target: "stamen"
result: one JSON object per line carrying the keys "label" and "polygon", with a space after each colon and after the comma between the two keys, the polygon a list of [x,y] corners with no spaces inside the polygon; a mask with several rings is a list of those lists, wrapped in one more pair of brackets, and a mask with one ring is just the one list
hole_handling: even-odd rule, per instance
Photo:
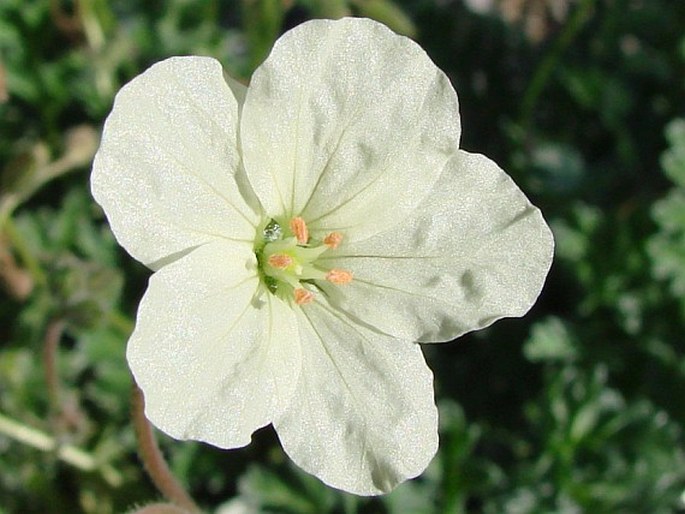
{"label": "stamen", "polygon": [[294,289],[294,295],[295,303],[299,305],[309,304],[313,301],[314,297],[314,293],[306,289],[302,288]]}
{"label": "stamen", "polygon": [[338,269],[331,269],[326,275],[326,279],[332,283],[338,285],[342,285],[350,283],[352,281],[353,277],[352,273],[346,270]]}
{"label": "stamen", "polygon": [[343,235],[338,232],[332,232],[326,236],[323,242],[327,246],[332,249],[335,249],[339,246],[343,239]]}
{"label": "stamen", "polygon": [[[262,240],[255,242],[254,258],[263,286],[263,290],[301,306],[314,302],[317,296],[315,288],[323,285],[320,281],[326,280],[335,285],[349,284],[353,279],[353,272],[343,269],[327,269],[320,259],[328,251],[339,247],[344,239],[343,233],[331,231],[321,241],[319,234],[311,239],[306,222],[301,216],[295,216],[289,220],[289,230],[281,230],[281,226],[271,218],[262,231]],[[259,297],[256,302],[263,304]]]}
{"label": "stamen", "polygon": [[290,222],[290,228],[297,240],[299,244],[306,244],[309,239],[309,235],[307,226],[303,218],[299,217],[294,217]]}
{"label": "stamen", "polygon": [[283,270],[287,268],[292,265],[293,261],[292,257],[288,255],[284,254],[272,254],[268,259],[268,264],[274,268]]}

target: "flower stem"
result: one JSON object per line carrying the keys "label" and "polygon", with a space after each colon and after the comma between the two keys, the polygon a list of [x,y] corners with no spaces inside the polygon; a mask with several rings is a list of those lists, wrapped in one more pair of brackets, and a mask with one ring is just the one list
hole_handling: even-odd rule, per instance
{"label": "flower stem", "polygon": [[43,363],[50,414],[49,418],[52,426],[52,431],[57,437],[83,428],[83,424],[86,415],[81,411],[77,397],[72,397],[65,398],[59,374],[59,347],[66,324],[66,320],[59,318],[54,318],[49,321],[45,332],[43,350]]}
{"label": "flower stem", "polygon": [[60,410],[60,402],[61,390],[57,366],[57,356],[59,344],[65,325],[64,321],[60,319],[54,319],[49,322],[45,333],[43,351],[43,361],[46,384],[50,406],[53,415],[57,414]]}
{"label": "flower stem", "polygon": [[138,441],[140,457],[148,474],[157,488],[168,500],[192,513],[201,513],[200,509],[177,480],[172,474],[163,456],[155,438],[152,427],[144,412],[144,395],[135,383],[132,394],[132,418]]}

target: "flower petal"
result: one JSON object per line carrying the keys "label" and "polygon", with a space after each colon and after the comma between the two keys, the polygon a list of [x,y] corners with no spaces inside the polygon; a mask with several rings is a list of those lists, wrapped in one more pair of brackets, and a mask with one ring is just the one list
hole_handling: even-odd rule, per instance
{"label": "flower petal", "polygon": [[154,274],[139,308],[135,330],[128,344],[127,358],[136,380],[146,396],[146,415],[160,429],[175,438],[201,440],[223,448],[241,447],[249,443],[251,434],[258,428],[271,422],[290,401],[300,371],[300,351],[295,318],[291,308],[269,293],[264,293],[261,299],[256,296],[260,286],[250,245],[218,240],[198,248]]}
{"label": "flower petal", "polygon": [[189,249],[218,237],[240,240],[253,240],[258,219],[253,207],[248,206],[240,191],[239,152],[237,148],[238,102],[224,78],[221,65],[213,59],[202,57],[176,57],[157,63],[123,87],[116,97],[112,112],[106,121],[100,148],[94,160],[91,184],[93,195],[105,211],[113,231],[121,245],[135,258],[156,270]]}
{"label": "flower petal", "polygon": [[552,235],[539,210],[533,206],[515,184],[494,162],[483,156],[460,151],[446,166],[440,179],[421,205],[397,227],[366,240],[341,246],[320,261],[333,268],[344,268],[354,273],[354,281],[343,287],[323,285],[332,303],[353,316],[395,337],[424,341],[445,341],[453,339],[466,332],[484,327],[503,317],[521,316],[532,306],[540,292],[551,263],[553,251]]}
{"label": "flower petal", "polygon": [[349,240],[361,239],[395,224],[420,201],[437,179],[446,160],[458,147],[460,131],[457,97],[447,78],[432,62],[422,49],[408,38],[396,35],[384,26],[371,20],[346,18],[338,21],[317,20],[301,24],[281,37],[275,44],[271,54],[254,74],[246,96],[240,130],[247,175],[267,213],[273,217],[303,216],[312,230],[345,230]]}
{"label": "flower petal", "polygon": [[399,341],[351,322],[324,303],[314,302],[297,312],[302,346],[302,367],[297,388],[283,417],[273,422],[284,449],[295,463],[327,484],[359,495],[373,495],[387,492],[406,479],[418,476],[426,467],[437,450],[437,412],[433,398],[432,375],[425,362],[419,346],[407,341]]}

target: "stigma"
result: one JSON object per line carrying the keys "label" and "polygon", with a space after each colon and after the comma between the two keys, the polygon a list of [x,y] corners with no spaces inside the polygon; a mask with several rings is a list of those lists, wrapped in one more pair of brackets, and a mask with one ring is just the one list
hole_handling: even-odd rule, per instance
{"label": "stigma", "polygon": [[268,291],[300,307],[313,302],[321,289],[320,282],[324,281],[337,286],[343,286],[353,281],[353,275],[351,271],[336,268],[330,269],[320,257],[327,252],[338,248],[344,239],[340,232],[332,232],[319,239],[311,236],[305,220],[297,215],[282,225],[277,221],[272,219],[265,223],[255,242],[255,254],[257,258],[259,274]]}

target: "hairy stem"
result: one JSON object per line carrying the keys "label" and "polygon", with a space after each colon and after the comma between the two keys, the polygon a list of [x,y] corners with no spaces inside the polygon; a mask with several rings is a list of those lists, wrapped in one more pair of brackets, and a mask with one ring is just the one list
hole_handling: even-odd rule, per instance
{"label": "hairy stem", "polygon": [[140,457],[148,474],[157,488],[168,500],[192,513],[201,513],[200,509],[181,485],[172,474],[163,456],[155,438],[152,427],[144,412],[144,395],[136,383],[132,393],[132,418],[138,441]]}

